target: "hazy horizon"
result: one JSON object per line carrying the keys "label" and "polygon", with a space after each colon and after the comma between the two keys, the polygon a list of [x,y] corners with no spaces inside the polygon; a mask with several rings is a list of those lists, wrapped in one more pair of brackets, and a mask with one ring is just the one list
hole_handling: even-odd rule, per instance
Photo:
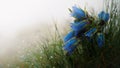
{"label": "hazy horizon", "polygon": [[[62,27],[63,27],[62,25],[67,24],[66,20],[67,21],[71,19],[71,18],[69,14],[68,8],[72,8],[72,6],[76,5],[81,7],[82,8],[86,7],[88,10],[89,11],[93,11],[89,9],[93,8],[98,14],[99,10],[102,10],[102,6],[103,0],[95,0],[91,1],[87,0],[81,1],[83,0],[50,0],[52,1],[46,0],[12,0],[1,0],[0,3],[0,37],[0,58],[4,59],[3,57],[7,55],[11,56],[14,54],[17,54],[17,49],[16,47],[21,45],[26,47],[28,45],[22,44],[21,43],[21,42],[26,41],[28,41],[34,38],[37,40],[33,33],[39,31],[40,34],[42,34],[42,32],[46,32],[43,30],[52,29],[52,26],[49,24],[53,24],[54,21],[61,24],[61,26]],[[25,40],[21,39],[21,35],[23,39],[24,38],[28,38]],[[42,35],[38,35],[41,36],[42,38]],[[6,57],[10,58],[8,56]]]}

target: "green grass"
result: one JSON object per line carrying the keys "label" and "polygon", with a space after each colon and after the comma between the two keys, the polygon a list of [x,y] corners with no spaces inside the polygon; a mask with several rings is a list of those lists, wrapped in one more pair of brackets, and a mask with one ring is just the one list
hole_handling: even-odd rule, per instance
{"label": "green grass", "polygon": [[110,13],[110,19],[104,30],[105,34],[105,39],[106,37],[105,44],[103,47],[104,48],[98,48],[98,46],[97,45],[93,45],[94,47],[94,51],[89,45],[89,44],[83,41],[82,43],[87,45],[92,52],[93,53],[91,56],[88,49],[80,45],[78,47],[71,56],[67,56],[62,48],[63,44],[63,43],[62,39],[63,35],[61,35],[57,27],[57,25],[55,25],[55,29],[56,29],[54,37],[51,37],[51,40],[47,39],[41,42],[38,42],[38,44],[36,48],[30,49],[29,50],[20,63],[16,64],[15,67],[18,66],[21,68],[120,68],[120,35],[120,17],[119,0],[106,0],[104,3],[104,10],[105,10]]}

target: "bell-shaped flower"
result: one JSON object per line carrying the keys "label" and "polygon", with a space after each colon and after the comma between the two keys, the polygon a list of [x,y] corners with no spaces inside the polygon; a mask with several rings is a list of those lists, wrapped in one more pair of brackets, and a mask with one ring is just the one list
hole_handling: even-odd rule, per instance
{"label": "bell-shaped flower", "polygon": [[103,33],[98,33],[97,38],[97,42],[99,47],[102,47],[103,46],[105,41]]}
{"label": "bell-shaped flower", "polygon": [[101,11],[98,15],[98,16],[101,20],[104,16],[105,12],[103,11]]}
{"label": "bell-shaped flower", "polygon": [[109,19],[109,14],[104,12],[105,11],[103,11],[99,13],[98,16],[99,18],[105,22],[107,22]]}
{"label": "bell-shaped flower", "polygon": [[76,44],[78,40],[74,38],[73,38],[71,39],[65,43],[65,46],[64,44],[63,49],[67,51],[71,51],[71,47],[75,46],[73,45]]}
{"label": "bell-shaped flower", "polygon": [[72,31],[68,33],[64,38],[64,42],[66,42],[72,38],[74,37],[74,31]]}
{"label": "bell-shaped flower", "polygon": [[92,37],[97,30],[96,28],[93,28],[91,29],[85,33],[85,36],[89,38],[90,37]]}
{"label": "bell-shaped flower", "polygon": [[106,23],[109,19],[109,14],[107,13],[105,14],[104,15],[103,19]]}
{"label": "bell-shaped flower", "polygon": [[72,30],[73,28],[73,31],[78,32],[84,29],[87,24],[87,22],[80,22],[76,23],[72,23],[71,26]]}
{"label": "bell-shaped flower", "polygon": [[86,14],[85,13],[82,9],[75,6],[73,6],[72,9],[73,9],[71,13],[71,17],[72,16],[76,18],[81,19],[86,18]]}
{"label": "bell-shaped flower", "polygon": [[71,46],[69,49],[65,50],[67,51],[67,55],[71,55],[75,49],[76,49],[77,45],[75,45]]}

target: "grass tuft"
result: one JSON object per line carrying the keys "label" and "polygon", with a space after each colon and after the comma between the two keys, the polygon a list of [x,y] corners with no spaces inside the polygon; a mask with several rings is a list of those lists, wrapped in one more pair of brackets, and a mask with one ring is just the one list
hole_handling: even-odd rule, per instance
{"label": "grass tuft", "polygon": [[63,43],[62,39],[63,35],[61,35],[59,30],[56,24],[55,25],[55,33],[54,37],[51,37],[52,40],[47,39],[41,42],[38,42],[39,44],[37,48],[35,49],[28,49],[31,51],[27,52],[27,53],[24,58],[22,62],[17,65],[18,66],[21,68],[119,68],[120,66],[120,47],[120,7],[119,9],[120,5],[119,6],[120,1],[118,0],[105,0],[104,3],[104,10],[106,10],[109,14],[110,12],[110,19],[104,30],[105,34],[105,44],[103,48],[98,48],[98,46],[96,45],[92,45],[95,46],[95,49],[91,51],[95,53],[91,56],[90,56],[89,52],[91,49],[91,45],[88,45],[90,44],[83,41],[81,42],[87,46],[89,47],[87,48],[85,48],[80,45],[78,47],[71,56],[69,56],[65,55],[65,53],[62,48],[63,44]]}

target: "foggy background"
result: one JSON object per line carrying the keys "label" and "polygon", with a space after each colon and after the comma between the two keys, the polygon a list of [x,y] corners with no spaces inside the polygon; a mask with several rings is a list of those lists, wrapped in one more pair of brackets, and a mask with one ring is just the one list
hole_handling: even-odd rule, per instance
{"label": "foggy background", "polygon": [[55,26],[51,25],[54,24],[53,22],[59,23],[60,24],[59,27],[61,26],[61,28],[65,26],[64,24],[67,24],[67,21],[69,21],[72,19],[69,14],[68,8],[72,8],[72,6],[76,5],[84,9],[86,5],[86,9],[89,11],[93,11],[94,10],[90,10],[93,8],[96,13],[96,14],[101,11],[102,11],[103,8],[102,7],[103,0],[0,0],[0,60],[2,60],[4,61],[0,61],[0,63],[10,60],[12,56],[14,59],[14,55],[16,55],[20,52],[18,51],[22,51],[23,50],[19,47],[26,47],[32,43],[29,42],[33,42],[40,39],[44,37],[44,34],[49,34],[49,30],[53,30],[51,29]]}

